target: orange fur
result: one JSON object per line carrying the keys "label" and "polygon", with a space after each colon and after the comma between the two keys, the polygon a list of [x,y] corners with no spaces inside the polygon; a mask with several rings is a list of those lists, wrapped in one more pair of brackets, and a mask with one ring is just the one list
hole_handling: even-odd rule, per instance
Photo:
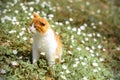
{"label": "orange fur", "polygon": [[31,24],[34,23],[34,25],[37,30],[38,31],[44,34],[45,32],[46,34],[46,32],[50,27],[50,26],[47,20],[46,20],[38,15],[39,14],[34,13],[33,15],[34,17],[31,23]]}
{"label": "orange fur", "polygon": [[[62,52],[62,44],[59,36],[54,32],[55,36],[58,46],[58,48],[56,50],[56,55],[57,55],[61,54],[59,53]],[[60,64],[61,60],[60,57],[57,62],[59,62]]]}

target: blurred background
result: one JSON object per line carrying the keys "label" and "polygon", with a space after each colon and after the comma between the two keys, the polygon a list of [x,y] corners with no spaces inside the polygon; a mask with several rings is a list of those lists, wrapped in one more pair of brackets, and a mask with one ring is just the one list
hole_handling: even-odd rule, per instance
{"label": "blurred background", "polygon": [[0,0],[0,78],[4,80],[22,80],[26,79],[33,80],[31,79],[40,80],[45,80],[47,75],[48,77],[52,76],[49,74],[45,75],[49,70],[46,64],[46,62],[43,58],[39,60],[39,64],[31,64],[31,55],[30,57],[31,52],[32,38],[31,33],[29,33],[29,24],[33,17],[32,15],[35,11],[36,12],[42,17],[48,20],[51,25],[51,26],[60,36],[62,40],[64,46],[63,55],[63,62],[61,65],[57,64],[55,65],[55,69],[56,75],[54,76],[55,80],[120,80],[120,1],[118,0]]}

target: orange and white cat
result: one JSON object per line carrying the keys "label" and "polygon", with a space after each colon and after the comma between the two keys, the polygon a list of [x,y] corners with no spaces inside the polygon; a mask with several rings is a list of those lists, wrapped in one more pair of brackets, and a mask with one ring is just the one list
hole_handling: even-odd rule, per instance
{"label": "orange and white cat", "polygon": [[36,13],[33,14],[34,17],[30,25],[30,30],[33,34],[33,38],[32,53],[32,62],[34,63],[38,60],[40,56],[40,52],[45,52],[46,58],[48,62],[48,65],[51,66],[54,64],[55,64],[55,60],[58,59],[59,61],[60,62],[61,62],[62,50],[62,44],[59,37],[53,30],[50,26],[50,23],[49,25],[48,21],[41,17]]}

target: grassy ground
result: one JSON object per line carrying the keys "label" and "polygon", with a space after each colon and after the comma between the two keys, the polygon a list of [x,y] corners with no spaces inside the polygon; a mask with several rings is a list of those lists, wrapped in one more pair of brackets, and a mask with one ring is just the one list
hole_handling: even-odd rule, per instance
{"label": "grassy ground", "polygon": [[113,0],[109,1],[105,0],[69,0],[38,0],[34,1],[28,0],[10,0],[4,1],[6,0],[1,0],[0,3],[0,19],[1,17],[0,24],[0,79],[7,80],[45,80],[46,75],[47,76],[52,76],[48,74],[49,68],[50,67],[47,67],[46,59],[42,58],[35,64],[31,64],[31,53],[32,37],[28,30],[29,26],[29,23],[31,20],[33,12],[37,12],[41,16],[47,19],[50,23],[53,28],[61,37],[63,44],[64,49],[63,52],[62,60],[62,64],[56,64],[54,67],[55,75],[53,76],[55,80],[119,80],[120,78],[120,32],[119,34],[120,28],[120,15],[119,0],[117,3],[117,0],[113,1]]}

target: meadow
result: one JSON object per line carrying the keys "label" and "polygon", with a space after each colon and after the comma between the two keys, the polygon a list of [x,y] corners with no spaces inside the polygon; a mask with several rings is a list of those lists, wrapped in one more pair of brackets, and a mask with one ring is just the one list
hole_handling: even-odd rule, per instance
{"label": "meadow", "polygon": [[[120,80],[120,4],[118,0],[109,0],[111,1],[105,0],[1,0],[0,3],[0,80],[47,80],[53,80],[48,77],[53,77],[54,80]],[[29,24],[33,17],[33,12],[36,12],[42,17],[48,20],[51,26],[56,32],[56,33],[60,35],[63,45],[63,49],[62,64],[55,64],[53,68],[55,72],[54,76],[49,74],[50,69],[47,65],[47,63],[44,57],[41,57],[37,63],[33,64],[31,63],[32,41],[32,35],[29,30]]]}

